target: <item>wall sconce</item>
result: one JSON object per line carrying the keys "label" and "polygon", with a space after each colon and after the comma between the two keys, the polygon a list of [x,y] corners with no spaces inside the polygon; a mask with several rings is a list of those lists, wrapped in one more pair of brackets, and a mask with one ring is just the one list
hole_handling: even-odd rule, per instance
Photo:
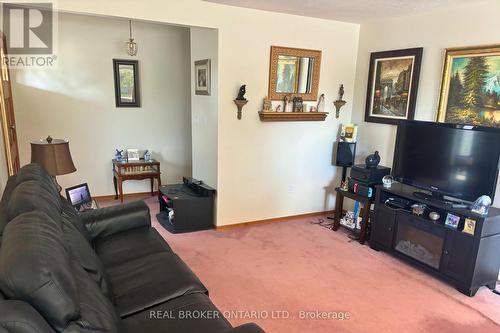
{"label": "wall sconce", "polygon": [[237,116],[238,120],[241,120],[242,116],[242,112],[243,106],[245,106],[248,102],[248,101],[244,96],[246,92],[246,85],[242,85],[239,90],[238,96],[237,97],[234,101],[237,107]]}
{"label": "wall sconce", "polygon": [[340,112],[340,110],[347,102],[343,100],[344,91],[344,87],[342,83],[339,88],[338,97],[339,98],[335,101],[333,103],[335,107],[336,111],[336,118],[339,118]]}

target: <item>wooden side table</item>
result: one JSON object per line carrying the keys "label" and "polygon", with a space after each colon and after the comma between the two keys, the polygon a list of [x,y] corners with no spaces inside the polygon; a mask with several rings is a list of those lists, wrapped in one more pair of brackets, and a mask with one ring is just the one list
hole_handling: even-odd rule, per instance
{"label": "wooden side table", "polygon": [[369,217],[371,205],[374,199],[362,196],[348,191],[344,191],[337,187],[335,190],[337,194],[336,199],[334,222],[332,230],[337,231],[341,225],[340,221],[342,214],[344,197],[347,197],[363,204],[363,211],[361,224],[361,228],[359,238],[359,243],[363,245],[366,240],[367,232],[367,228],[369,221]]}
{"label": "wooden side table", "polygon": [[123,182],[127,180],[139,180],[150,179],[151,185],[151,195],[154,196],[154,180],[157,179],[158,189],[161,187],[161,181],[160,162],[154,160],[144,161],[143,159],[136,161],[126,161],[128,160],[118,161],[113,158],[113,177],[115,193],[115,200],[120,197],[122,204],[123,202]]}

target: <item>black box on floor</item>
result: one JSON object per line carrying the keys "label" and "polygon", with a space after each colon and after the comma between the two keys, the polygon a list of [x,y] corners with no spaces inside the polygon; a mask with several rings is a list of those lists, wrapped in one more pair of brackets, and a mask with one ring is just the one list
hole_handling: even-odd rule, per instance
{"label": "black box on floor", "polygon": [[173,233],[180,233],[210,229],[214,227],[214,203],[215,189],[211,188],[202,182],[192,179],[185,179],[183,184],[168,185],[160,187],[159,196],[159,200],[160,212],[157,216],[158,221],[164,228]]}

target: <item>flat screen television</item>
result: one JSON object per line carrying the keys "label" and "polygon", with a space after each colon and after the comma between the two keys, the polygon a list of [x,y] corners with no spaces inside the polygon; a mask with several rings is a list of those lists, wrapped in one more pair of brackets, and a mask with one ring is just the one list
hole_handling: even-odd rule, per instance
{"label": "flat screen television", "polygon": [[444,195],[467,201],[473,201],[483,194],[494,198],[500,162],[500,129],[451,124],[415,121],[402,122],[398,127],[393,165],[393,177],[400,182],[426,190],[431,191],[433,196],[442,199]]}

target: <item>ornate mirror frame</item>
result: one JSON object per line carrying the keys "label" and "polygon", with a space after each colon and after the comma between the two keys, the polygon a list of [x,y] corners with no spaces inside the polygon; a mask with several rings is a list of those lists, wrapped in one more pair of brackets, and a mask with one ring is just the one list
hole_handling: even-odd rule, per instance
{"label": "ornate mirror frame", "polygon": [[[322,52],[318,50],[314,50],[295,48],[275,46],[271,46],[270,64],[269,83],[268,93],[271,100],[283,100],[286,95],[289,95],[293,97],[301,97],[305,101],[316,101],[318,96],[318,90],[320,74],[321,60],[321,56]],[[310,93],[281,93],[275,92],[277,77],[277,72],[278,56],[280,55],[284,55],[301,57],[314,59],[314,64],[312,80],[312,87]]]}

